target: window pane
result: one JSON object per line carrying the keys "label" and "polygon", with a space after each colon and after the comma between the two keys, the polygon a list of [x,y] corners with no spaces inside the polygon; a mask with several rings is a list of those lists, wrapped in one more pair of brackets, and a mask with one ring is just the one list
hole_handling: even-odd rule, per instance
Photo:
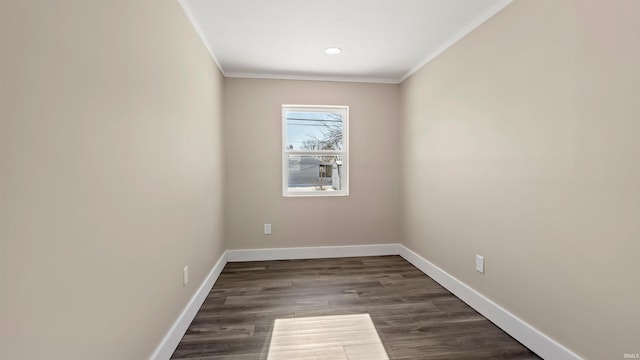
{"label": "window pane", "polygon": [[288,155],[288,191],[332,191],[341,190],[343,185],[343,172],[342,156],[310,156]]}
{"label": "window pane", "polygon": [[343,150],[343,112],[328,111],[324,112],[320,111],[286,111],[286,135],[287,137],[285,146],[287,150]]}

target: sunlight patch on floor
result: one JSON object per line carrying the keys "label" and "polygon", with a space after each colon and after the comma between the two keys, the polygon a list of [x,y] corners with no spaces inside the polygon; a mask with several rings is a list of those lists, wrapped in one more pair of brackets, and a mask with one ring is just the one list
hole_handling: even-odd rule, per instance
{"label": "sunlight patch on floor", "polygon": [[332,360],[357,360],[364,359],[369,360],[388,359],[388,356],[374,326],[369,314],[355,314],[351,315],[343,315],[277,319],[275,321],[267,360],[315,359]]}

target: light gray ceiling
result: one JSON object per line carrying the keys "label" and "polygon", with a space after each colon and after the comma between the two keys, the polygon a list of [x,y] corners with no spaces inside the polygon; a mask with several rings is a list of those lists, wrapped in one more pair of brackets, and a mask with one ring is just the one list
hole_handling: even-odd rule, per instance
{"label": "light gray ceiling", "polygon": [[[179,0],[209,50],[224,74],[229,77],[336,80],[390,83],[398,83],[509,4],[513,0]],[[341,48],[343,52],[338,55],[326,55],[324,49],[332,46]]]}

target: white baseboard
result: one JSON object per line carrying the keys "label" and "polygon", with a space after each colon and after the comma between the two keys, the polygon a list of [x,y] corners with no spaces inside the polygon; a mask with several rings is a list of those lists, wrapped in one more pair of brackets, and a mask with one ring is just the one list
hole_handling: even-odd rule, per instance
{"label": "white baseboard", "polygon": [[173,325],[158,346],[150,358],[152,360],[162,360],[169,359],[177,347],[192,321],[196,315],[219,276],[227,262],[226,257],[227,253],[225,252],[216,263],[203,282]]}
{"label": "white baseboard", "polygon": [[581,357],[530,325],[459,280],[404,246],[400,245],[401,250],[399,255],[451,292],[502,329],[511,336],[526,346],[544,359],[563,360],[581,360]]}
{"label": "white baseboard", "polygon": [[402,246],[399,244],[384,244],[380,245],[365,245],[343,246],[306,247],[286,248],[259,249],[237,250],[227,250],[227,261],[231,262],[244,261],[284,260],[293,259],[330,258],[345,257],[368,256],[399,255]]}
{"label": "white baseboard", "polygon": [[380,245],[337,246],[260,249],[234,250],[228,250],[223,254],[185,308],[151,357],[150,360],[160,360],[169,359],[204,301],[227,262],[276,260],[370,256],[399,255],[458,297],[473,308],[544,359],[563,360],[582,360],[582,358],[573,352],[484,296],[464,283],[409,249],[400,244],[384,244]]}

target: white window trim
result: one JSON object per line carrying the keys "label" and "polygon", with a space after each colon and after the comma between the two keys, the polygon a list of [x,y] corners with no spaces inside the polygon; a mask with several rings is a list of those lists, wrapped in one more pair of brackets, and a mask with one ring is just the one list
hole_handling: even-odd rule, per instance
{"label": "white window trim", "polygon": [[[349,106],[339,105],[306,105],[282,104],[282,143],[281,147],[282,157],[282,175],[283,197],[337,197],[349,195]],[[286,150],[287,131],[286,112],[291,109],[302,111],[319,111],[332,109],[336,109],[344,112],[343,125],[343,143],[344,149],[340,151],[327,150],[311,151]],[[289,181],[288,154],[303,155],[341,155],[343,158],[343,176],[343,189],[334,191],[288,191],[288,185]]]}

